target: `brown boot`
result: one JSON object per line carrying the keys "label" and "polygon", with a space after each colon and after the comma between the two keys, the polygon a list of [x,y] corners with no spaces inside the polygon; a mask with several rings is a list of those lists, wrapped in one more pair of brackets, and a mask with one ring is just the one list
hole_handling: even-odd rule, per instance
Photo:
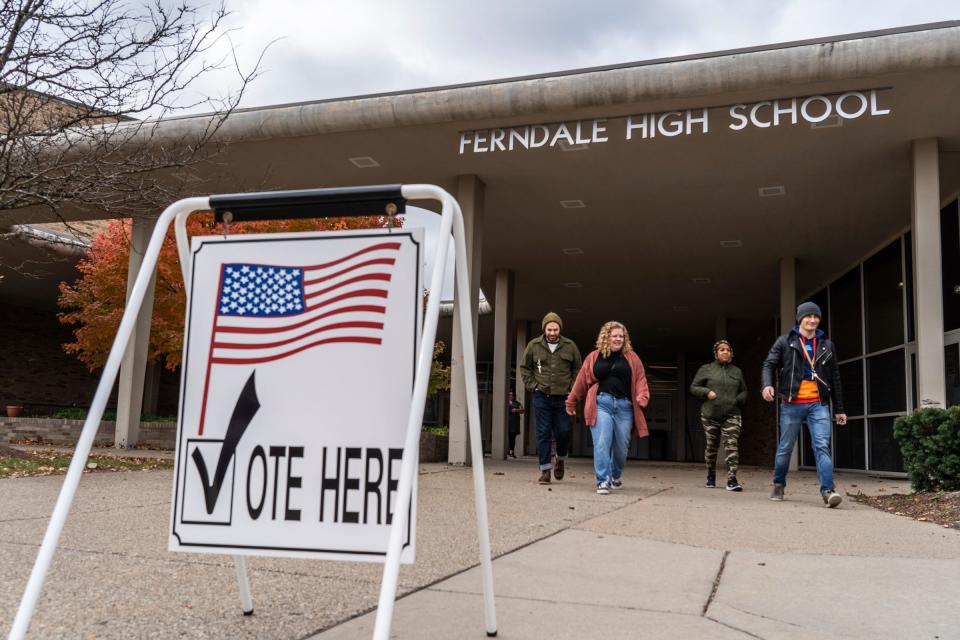
{"label": "brown boot", "polygon": [[558,480],[562,480],[564,476],[565,472],[564,464],[564,460],[557,457],[554,469],[554,477]]}
{"label": "brown boot", "polygon": [[538,480],[538,483],[542,485],[549,484],[551,483],[551,478],[549,469],[542,471]]}

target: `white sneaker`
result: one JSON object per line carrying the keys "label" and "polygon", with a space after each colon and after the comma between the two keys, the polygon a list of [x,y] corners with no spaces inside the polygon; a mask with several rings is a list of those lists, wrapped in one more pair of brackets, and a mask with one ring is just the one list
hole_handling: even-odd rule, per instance
{"label": "white sneaker", "polygon": [[826,490],[822,493],[822,497],[826,507],[830,508],[834,508],[838,506],[842,501],[842,496],[838,493],[833,490]]}
{"label": "white sneaker", "polygon": [[610,484],[605,481],[597,484],[596,494],[606,495],[610,493]]}

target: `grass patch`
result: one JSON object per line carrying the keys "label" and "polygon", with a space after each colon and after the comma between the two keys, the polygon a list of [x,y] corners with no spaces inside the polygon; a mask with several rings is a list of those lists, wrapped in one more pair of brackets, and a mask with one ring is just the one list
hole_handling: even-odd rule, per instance
{"label": "grass patch", "polygon": [[[89,411],[85,408],[68,408],[56,411],[48,416],[39,414],[33,415],[31,417],[43,418],[47,417],[59,419],[85,420]],[[141,415],[141,422],[176,422],[176,416],[148,414]],[[107,421],[116,421],[116,411],[112,410],[106,410],[103,415],[102,420]]]}
{"label": "grass patch", "polygon": [[[0,457],[0,479],[36,476],[59,475],[65,474],[73,456],[68,453],[49,450],[28,451],[28,458]],[[88,460],[84,473],[172,469],[174,460],[152,458],[93,455]]]}

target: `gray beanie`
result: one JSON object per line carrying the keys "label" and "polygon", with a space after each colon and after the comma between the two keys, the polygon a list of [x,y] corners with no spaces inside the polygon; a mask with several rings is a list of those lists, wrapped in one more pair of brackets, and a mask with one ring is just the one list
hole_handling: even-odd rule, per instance
{"label": "gray beanie", "polygon": [[802,303],[797,307],[796,318],[798,324],[802,318],[808,315],[815,315],[822,318],[822,313],[820,308],[816,303],[807,301],[807,302]]}

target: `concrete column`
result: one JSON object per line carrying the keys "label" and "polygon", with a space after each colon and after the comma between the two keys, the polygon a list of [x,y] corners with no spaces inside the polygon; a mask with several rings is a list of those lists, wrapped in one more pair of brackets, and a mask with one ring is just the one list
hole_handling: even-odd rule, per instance
{"label": "concrete column", "polygon": [[519,457],[525,454],[527,438],[527,426],[531,410],[528,406],[528,400],[526,390],[520,372],[520,367],[524,351],[528,341],[528,324],[525,320],[516,324],[516,356],[515,365],[516,377],[514,391],[516,400],[525,408],[526,412],[520,416],[520,432],[515,445],[515,454]]}
{"label": "concrete column", "polygon": [[[797,303],[796,292],[796,266],[795,257],[780,258],[779,266],[780,278],[780,328],[781,334],[790,330],[795,323],[795,316]],[[789,470],[796,470],[799,466],[799,444],[793,448]],[[779,404],[779,398],[775,398],[775,403]],[[777,407],[777,416],[779,421],[779,411]],[[779,424],[778,426],[778,437],[779,435]]]}
{"label": "concrete column", "polygon": [[913,169],[912,212],[915,304],[916,316],[918,408],[946,406],[943,310],[942,291],[938,141],[934,138],[913,141],[912,151]]}
{"label": "concrete column", "polygon": [[[477,343],[478,314],[484,198],[485,185],[476,175],[460,175],[457,180],[457,189],[456,196],[463,212],[468,256],[468,262],[471,266],[471,283],[469,292],[456,291],[456,296],[466,295],[470,298],[473,332],[473,345]],[[463,367],[462,343],[459,308],[455,305],[454,309],[451,354],[451,373],[449,443],[448,461],[452,464],[470,464],[470,445],[467,421],[466,389]]]}
{"label": "concrete column", "polygon": [[513,311],[513,273],[508,270],[497,270],[496,275],[496,286],[494,306],[493,384],[491,445],[491,454],[494,459],[505,460],[508,449],[508,423],[509,419],[508,402],[509,383],[512,348],[511,340],[514,326]]}
{"label": "concrete column", "polygon": [[[156,276],[154,271],[132,334],[123,357],[119,374],[119,385],[115,439],[115,448],[126,448],[138,444],[147,355],[152,315]],[[134,218],[131,234],[130,256],[128,265],[127,298],[130,296],[148,244],[156,223],[156,219]]]}

